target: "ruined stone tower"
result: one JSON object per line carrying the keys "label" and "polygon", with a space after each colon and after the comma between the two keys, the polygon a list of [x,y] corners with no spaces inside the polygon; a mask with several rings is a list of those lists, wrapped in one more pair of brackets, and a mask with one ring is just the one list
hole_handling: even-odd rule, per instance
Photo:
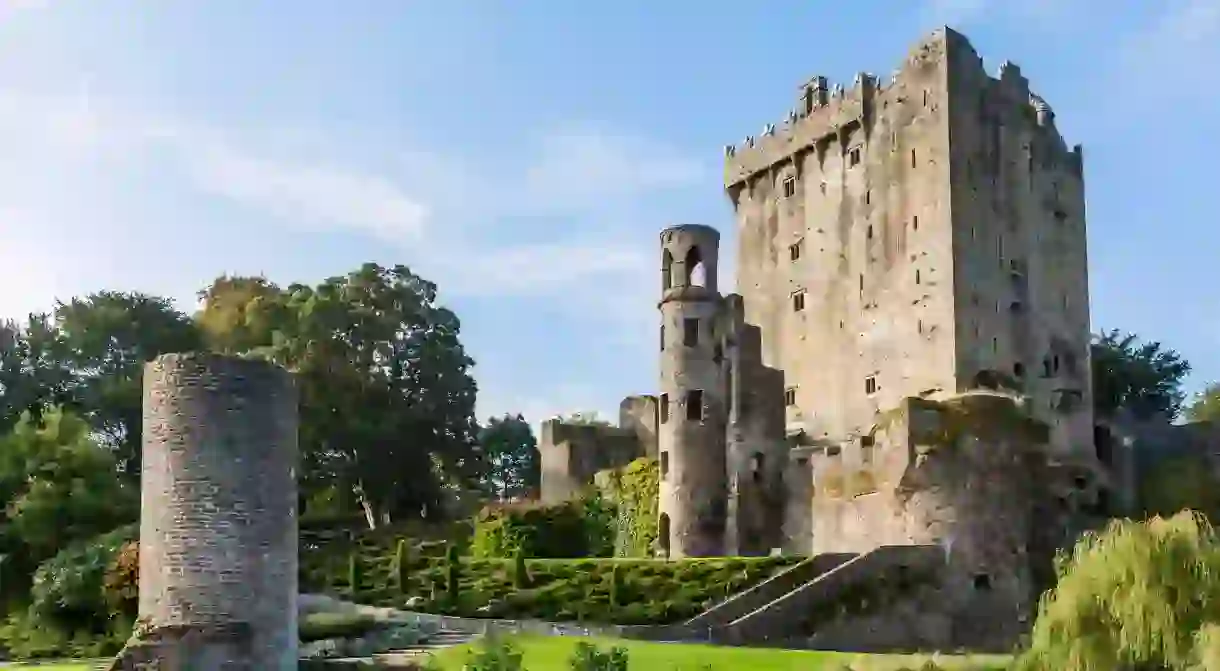
{"label": "ruined stone tower", "polygon": [[910,396],[952,394],[979,387],[1013,388],[1031,398],[1030,410],[1051,427],[1051,447],[1061,452],[1092,453],[1092,428],[1084,190],[1081,148],[1067,148],[1048,104],[1034,93],[1016,65],[1004,63],[992,79],[966,37],[944,28],[918,43],[886,83],[862,72],[850,88],[830,87],[825,77],[814,77],[798,89],[796,104],[785,120],[726,150],[725,187],[734,208],[739,234],[737,290],[744,296],[745,320],[762,328],[763,362],[784,372],[789,433],[804,433],[812,443],[834,444],[866,433],[878,414]]}
{"label": "ruined stone tower", "polygon": [[147,364],[144,376],[142,502],[140,537],[139,614],[157,643],[146,654],[171,669],[286,671],[297,668],[297,482],[297,396],[291,377],[284,370],[264,362],[203,354],[170,354]]}
{"label": "ruined stone tower", "polygon": [[657,438],[661,473],[660,490],[660,544],[673,557],[723,555],[727,512],[726,471],[726,389],[722,371],[723,349],[717,331],[722,302],[717,286],[719,232],[708,226],[687,225],[670,227],[661,232],[662,295],[659,305],[661,316],[660,342],[661,354]]}

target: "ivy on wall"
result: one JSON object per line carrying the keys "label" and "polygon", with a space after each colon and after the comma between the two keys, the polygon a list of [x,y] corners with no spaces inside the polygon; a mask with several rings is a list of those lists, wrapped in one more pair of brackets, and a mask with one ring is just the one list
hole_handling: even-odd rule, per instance
{"label": "ivy on wall", "polygon": [[657,459],[644,457],[635,460],[622,468],[614,469],[598,480],[603,496],[614,505],[614,555],[618,557],[651,557],[654,553],[658,532],[659,483],[660,479],[659,466]]}

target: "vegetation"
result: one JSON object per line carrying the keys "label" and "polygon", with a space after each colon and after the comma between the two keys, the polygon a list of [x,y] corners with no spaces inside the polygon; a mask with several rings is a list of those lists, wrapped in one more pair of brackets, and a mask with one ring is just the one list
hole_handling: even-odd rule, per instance
{"label": "vegetation", "polygon": [[554,505],[546,505],[536,502],[526,502],[489,506],[480,511],[474,526],[472,549],[474,556],[480,558],[510,558],[521,552],[528,558],[569,558],[606,556],[610,550],[604,521],[589,513],[589,503],[583,500],[574,500]]}
{"label": "vegetation", "polygon": [[658,533],[658,510],[660,473],[658,460],[650,458],[639,458],[624,467],[606,472],[599,479],[599,490],[604,501],[613,508],[612,536],[614,557],[653,557]]}
{"label": "vegetation", "polygon": [[1135,334],[1111,330],[1095,335],[1091,346],[1092,375],[1095,410],[1100,417],[1112,417],[1125,410],[1141,420],[1161,414],[1170,419],[1176,418],[1186,397],[1181,384],[1192,367],[1175,350],[1165,348],[1159,341],[1141,342]]}
{"label": "vegetation", "polygon": [[[575,666],[574,661],[582,659],[580,645],[594,645],[600,659],[612,658],[615,649],[628,663],[628,669],[655,669],[659,671],[734,671],[741,669],[756,671],[899,671],[911,669],[928,669],[923,665],[931,660],[928,655],[869,655],[846,653],[727,647],[590,638],[556,637],[518,637],[510,639],[496,639],[495,650],[507,650],[520,656],[520,666],[468,666],[472,657],[482,660],[497,658],[492,655],[484,656],[482,644],[457,647],[437,653],[435,666],[441,671],[457,671],[476,668],[480,671],[499,671],[503,669],[524,669],[528,671],[577,671],[624,668],[612,666],[593,667]],[[998,671],[1007,667],[1007,656],[967,656],[937,655],[937,662],[928,671]]]}
{"label": "vegetation", "polygon": [[482,447],[486,468],[483,482],[484,490],[496,499],[502,501],[527,498],[540,488],[540,458],[532,428],[521,414],[489,419],[479,431],[478,443]]}
{"label": "vegetation", "polygon": [[1217,668],[1220,658],[1217,635],[1220,631],[1220,540],[1203,517],[1185,511],[1169,519],[1155,518],[1147,522],[1113,521],[1103,533],[1086,535],[1058,564],[1059,583],[1042,598],[1029,649],[1022,657],[1019,666],[1022,671],[1144,669],[1174,671],[1193,671]]}
{"label": "vegetation", "polygon": [[1220,381],[1209,385],[1201,392],[1195,398],[1186,409],[1184,413],[1186,419],[1191,422],[1214,421],[1220,421]]}
{"label": "vegetation", "polygon": [[[583,620],[609,624],[653,624],[677,622],[694,616],[713,603],[755,584],[800,560],[786,557],[699,559],[677,561],[594,559],[557,560],[547,559],[463,559],[455,573],[444,550],[422,543],[411,555],[408,583],[399,585],[397,574],[397,552],[388,545],[382,554],[361,555],[364,589],[358,591],[357,601],[371,605],[403,607],[410,601],[412,610],[476,617],[495,617],[565,621]],[[346,595],[349,591],[345,556],[302,556],[302,590]],[[525,588],[519,572],[523,563],[527,580]],[[452,591],[451,572],[456,574],[456,593]]]}

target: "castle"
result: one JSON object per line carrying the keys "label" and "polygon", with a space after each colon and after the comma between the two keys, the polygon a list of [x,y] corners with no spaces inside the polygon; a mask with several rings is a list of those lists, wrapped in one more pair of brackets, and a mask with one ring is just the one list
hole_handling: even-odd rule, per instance
{"label": "castle", "polygon": [[542,425],[542,500],[563,501],[589,484],[596,473],[647,455],[658,459],[660,472],[659,552],[671,557],[764,554],[778,549],[798,554],[861,553],[886,545],[942,545],[964,592],[983,590],[1004,604],[1002,622],[1015,622],[1011,608],[1025,612],[1036,597],[1034,557],[1048,559],[1089,515],[1100,519],[1131,497],[1121,465],[1097,445],[1091,389],[1089,307],[1082,149],[1068,146],[1056,127],[1054,112],[1010,61],[992,78],[965,37],[945,27],[919,42],[887,83],[862,72],[847,89],[816,76],[801,86],[786,119],[725,149],[724,187],[737,219],[737,294],[722,295],[717,285],[719,233],[706,225],[673,226],[660,232],[660,376],[658,394],[624,399],[618,427],[580,426],[553,420]]}

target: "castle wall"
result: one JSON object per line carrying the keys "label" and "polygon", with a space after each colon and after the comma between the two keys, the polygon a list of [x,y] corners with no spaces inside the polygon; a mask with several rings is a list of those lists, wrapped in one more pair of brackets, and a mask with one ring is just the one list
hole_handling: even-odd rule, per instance
{"label": "castle wall", "polygon": [[729,513],[727,551],[737,555],[763,555],[785,543],[781,521],[785,511],[785,473],[787,466],[787,446],[785,438],[784,372],[765,366],[762,362],[761,332],[757,326],[745,323],[741,297],[735,294],[727,297],[723,314],[725,350],[724,372],[728,389],[727,466],[729,497]]}
{"label": "castle wall", "polygon": [[657,452],[657,426],[659,409],[656,396],[648,395],[628,396],[620,404],[619,427],[631,430],[635,432],[643,448],[643,455],[656,458]]}
{"label": "castle wall", "polygon": [[[231,626],[249,629],[250,647],[241,657],[225,660],[235,667],[284,671],[297,668],[297,489],[294,470],[297,462],[297,396],[290,374],[265,362],[200,354],[169,354],[146,365],[144,375],[143,417],[142,504],[140,536],[139,615],[153,629],[197,628],[201,631]],[[237,650],[214,646],[192,652],[181,668],[192,668],[211,653]]]}
{"label": "castle wall", "polygon": [[898,410],[885,414],[869,446],[857,441],[823,453],[812,461],[814,486],[812,553],[835,551],[862,552],[884,545],[931,544],[945,548],[947,565],[939,589],[945,602],[942,612],[951,613],[954,639],[962,644],[987,645],[1016,640],[1036,595],[1032,579],[1030,550],[1035,502],[1045,497],[1039,478],[1043,472],[1038,468],[1049,433],[1044,425],[1025,417],[1008,396],[972,393],[937,402],[909,398]]}
{"label": "castle wall", "polygon": [[1051,445],[1063,454],[1092,453],[1093,427],[1089,354],[1090,331],[1082,154],[1079,146],[1069,150],[1055,126],[1051,107],[1031,92],[1029,83],[1015,64],[1003,63],[997,79],[988,76],[976,51],[963,38],[955,41],[949,56],[949,99],[953,219],[958,222],[952,243],[958,261],[955,286],[958,391],[974,386],[977,371],[994,371],[1032,397],[1031,411],[1052,429]]}
{"label": "castle wall", "polygon": [[784,371],[793,396],[787,419],[816,438],[839,439],[868,427],[877,411],[931,387],[953,387],[952,270],[948,176],[947,74],[943,62],[944,41],[935,39],[918,47],[886,87],[865,74],[848,91],[826,92],[824,78],[817,78],[802,88],[795,118],[733,150],[726,160],[726,188],[734,207],[739,230],[738,289],[744,297],[748,321],[763,328],[763,362]]}
{"label": "castle wall", "polygon": [[639,427],[624,428],[599,425],[574,424],[555,419],[543,423],[538,448],[541,461],[541,501],[548,504],[563,502],[579,494],[593,482],[594,475],[601,470],[623,466],[635,459],[645,455],[646,447],[640,440]]}

